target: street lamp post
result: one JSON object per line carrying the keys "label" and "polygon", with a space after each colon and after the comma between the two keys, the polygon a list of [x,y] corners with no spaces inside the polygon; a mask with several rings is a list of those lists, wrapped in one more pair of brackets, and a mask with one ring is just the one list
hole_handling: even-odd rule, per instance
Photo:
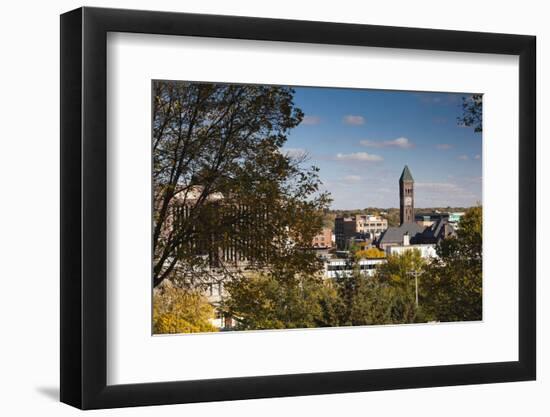
{"label": "street lamp post", "polygon": [[413,270],[415,271],[410,271],[409,274],[413,275],[415,279],[415,298],[416,306],[418,309],[419,303],[418,284],[418,277],[420,274],[421,273],[417,270]]}

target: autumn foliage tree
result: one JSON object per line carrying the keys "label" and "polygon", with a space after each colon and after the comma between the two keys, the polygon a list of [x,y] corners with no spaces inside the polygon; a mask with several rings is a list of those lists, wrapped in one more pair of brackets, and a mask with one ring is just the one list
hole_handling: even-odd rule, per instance
{"label": "autumn foliage tree", "polygon": [[385,252],[375,247],[371,247],[369,248],[356,251],[354,255],[356,259],[378,259],[383,258],[386,256]]}
{"label": "autumn foliage tree", "polygon": [[153,334],[210,332],[219,330],[210,322],[214,317],[214,309],[205,297],[199,292],[188,289],[178,288],[168,285],[157,291],[153,296]]}
{"label": "autumn foliage tree", "polygon": [[270,86],[154,81],[153,86],[153,251],[154,255],[153,282],[155,287],[167,279],[184,286],[198,283],[213,276],[235,279],[243,275],[235,263],[228,264],[221,254],[228,250],[246,257],[248,268],[314,273],[321,267],[314,255],[303,250],[322,226],[322,210],[328,206],[328,195],[319,192],[318,168],[306,166],[305,158],[293,158],[282,150],[289,131],[301,122],[303,114],[293,103],[293,89],[284,87]]}

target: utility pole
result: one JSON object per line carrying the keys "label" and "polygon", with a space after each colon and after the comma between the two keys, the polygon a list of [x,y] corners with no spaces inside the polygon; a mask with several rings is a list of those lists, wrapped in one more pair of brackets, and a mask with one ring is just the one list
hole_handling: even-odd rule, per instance
{"label": "utility pole", "polygon": [[418,308],[419,304],[418,284],[418,276],[421,274],[420,271],[416,270],[412,271],[407,272],[415,277],[415,296],[416,308]]}

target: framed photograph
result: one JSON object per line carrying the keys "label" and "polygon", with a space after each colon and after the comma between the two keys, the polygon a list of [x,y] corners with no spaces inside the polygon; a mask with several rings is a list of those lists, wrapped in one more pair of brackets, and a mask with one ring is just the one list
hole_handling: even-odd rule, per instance
{"label": "framed photograph", "polygon": [[533,380],[536,376],[536,252],[535,37],[530,36],[255,18],[93,8],[85,7],[61,15],[61,401],[82,409],[104,408]]}

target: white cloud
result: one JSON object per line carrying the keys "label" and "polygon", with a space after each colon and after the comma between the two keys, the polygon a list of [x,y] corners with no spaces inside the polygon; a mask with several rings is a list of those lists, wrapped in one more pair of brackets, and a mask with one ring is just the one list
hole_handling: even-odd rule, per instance
{"label": "white cloud", "polygon": [[418,193],[415,194],[415,198],[421,207],[426,204],[428,205],[441,206],[451,206],[470,205],[481,199],[480,194],[469,188],[455,183],[447,182],[421,182],[414,184],[418,189]]}
{"label": "white cloud", "polygon": [[390,140],[379,141],[367,140],[360,140],[360,144],[364,146],[371,147],[379,148],[392,147],[404,149],[409,149],[415,146],[408,138],[404,137],[400,137]]}
{"label": "white cloud", "polygon": [[439,150],[448,150],[454,147],[452,146],[454,145],[443,143],[441,144],[437,144],[436,147]]}
{"label": "white cloud", "polygon": [[463,189],[457,185],[453,183],[443,182],[420,182],[415,184],[417,188],[440,192],[451,192],[460,191]]}
{"label": "white cloud", "polygon": [[344,177],[343,176],[343,180],[346,182],[351,183],[356,183],[360,181],[361,179],[362,178],[358,175],[348,175]]}
{"label": "white cloud", "polygon": [[441,102],[441,98],[439,97],[431,97],[433,98],[428,98],[428,102],[436,103],[440,103]]}
{"label": "white cloud", "polygon": [[478,160],[482,157],[478,154],[476,154],[474,157],[474,159]]}
{"label": "white cloud", "polygon": [[459,102],[461,97],[458,93],[450,93],[446,94],[442,93],[428,93],[417,93],[416,95],[422,103],[429,104],[440,104],[444,105],[455,104]]}
{"label": "white cloud", "polygon": [[352,125],[356,126],[365,124],[366,121],[364,117],[359,115],[345,115],[343,119],[344,124],[348,125]]}
{"label": "white cloud", "polygon": [[469,159],[468,155],[466,155],[462,154],[464,155],[460,155],[456,158],[459,160],[469,160]]}
{"label": "white cloud", "polygon": [[351,153],[347,154],[339,153],[336,155],[336,159],[339,160],[365,161],[370,162],[376,162],[384,160],[381,156],[373,154],[370,154],[366,152],[357,152],[355,153]]}
{"label": "white cloud", "polygon": [[303,117],[302,124],[305,125],[317,125],[321,122],[321,118],[318,116],[310,115],[306,115]]}

